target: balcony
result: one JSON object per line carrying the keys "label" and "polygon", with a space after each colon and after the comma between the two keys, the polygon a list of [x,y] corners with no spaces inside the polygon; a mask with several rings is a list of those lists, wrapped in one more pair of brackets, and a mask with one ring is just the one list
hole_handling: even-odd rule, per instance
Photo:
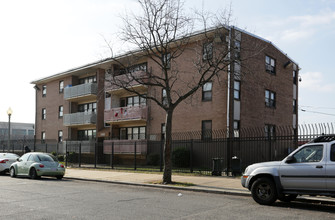
{"label": "balcony", "polygon": [[[103,151],[104,154],[112,154],[113,151],[115,155],[116,154],[134,154],[135,150],[135,142],[136,144],[136,154],[138,154],[145,155],[147,152],[147,140],[104,140],[104,144]],[[113,149],[113,145],[114,147],[114,152]]]}
{"label": "balcony", "polygon": [[72,126],[89,125],[96,124],[97,116],[95,112],[78,112],[76,113],[68,114],[64,114],[63,118],[63,122],[64,126]]}
{"label": "balcony", "polygon": [[120,86],[115,85],[117,84],[124,85],[127,87],[131,87],[138,92],[142,93],[147,91],[147,86],[144,85],[138,82],[145,81],[148,79],[148,75],[146,72],[142,71],[137,71],[135,72],[126,74],[118,75],[120,76],[115,76],[113,79],[111,75],[107,75],[105,82],[105,90],[108,91],[113,94],[119,95],[123,95],[128,92]]}
{"label": "balcony", "polygon": [[137,120],[142,121],[146,121],[147,119],[148,107],[146,106],[141,105],[141,106],[121,107],[117,108],[113,108],[109,110],[105,110],[104,115],[105,122],[117,122],[132,121]]}
{"label": "balcony", "polygon": [[65,100],[74,101],[84,99],[91,99],[96,97],[97,93],[97,83],[88,83],[86,84],[82,84],[70,87],[66,87],[64,90],[64,98]]}

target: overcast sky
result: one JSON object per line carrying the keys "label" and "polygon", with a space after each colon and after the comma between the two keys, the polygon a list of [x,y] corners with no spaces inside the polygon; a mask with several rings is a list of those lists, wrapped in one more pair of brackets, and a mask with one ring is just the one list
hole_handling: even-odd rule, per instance
{"label": "overcast sky", "polygon": [[[1,99],[0,110],[0,121],[8,121],[7,110],[10,106],[13,110],[12,121],[34,123],[35,119],[35,93],[31,81],[99,60],[109,55],[104,38],[117,47],[117,39],[116,34],[122,24],[119,17],[123,12],[139,9],[135,0],[11,0],[9,1],[0,1],[0,69],[1,73],[0,88]],[[232,8],[235,25],[252,33],[271,41],[301,66],[300,75],[302,79],[299,90],[299,124],[335,122],[335,62],[335,0],[232,0]],[[185,10],[202,7],[213,12],[225,8],[231,1],[217,0],[186,0]]]}

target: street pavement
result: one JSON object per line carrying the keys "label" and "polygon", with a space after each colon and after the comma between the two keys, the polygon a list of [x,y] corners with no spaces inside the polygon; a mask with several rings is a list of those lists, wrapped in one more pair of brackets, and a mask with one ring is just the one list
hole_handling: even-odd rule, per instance
{"label": "street pavement", "polygon": [[[134,172],[114,170],[87,169],[77,168],[67,168],[64,178],[86,181],[106,182],[109,183],[130,185],[151,187],[189,191],[205,192],[208,193],[225,194],[241,196],[251,196],[250,191],[242,187],[240,178],[236,177],[220,176],[202,176],[182,175],[172,174],[172,182],[184,183],[180,185],[167,185],[159,184],[162,180],[162,174]],[[299,196],[297,200],[304,202],[314,202],[335,205],[335,198],[316,196]]]}

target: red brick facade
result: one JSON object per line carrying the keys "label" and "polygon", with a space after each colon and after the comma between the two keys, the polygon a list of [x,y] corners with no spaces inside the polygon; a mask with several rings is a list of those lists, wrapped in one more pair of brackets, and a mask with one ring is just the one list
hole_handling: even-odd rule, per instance
{"label": "red brick facade", "polygon": [[[269,42],[244,32],[235,32],[242,33],[239,38],[240,46],[240,69],[234,65],[230,67],[231,72],[238,72],[235,76],[226,72],[222,73],[220,79],[216,78],[212,79],[212,99],[208,101],[202,101],[202,89],[183,102],[175,109],[173,117],[173,132],[200,131],[202,127],[202,121],[212,121],[212,130],[223,129],[234,126],[234,121],[239,123],[240,128],[261,127],[268,125],[296,125],[298,116],[293,114],[293,99],[297,101],[297,86],[293,82],[293,71],[294,67],[298,76],[298,67],[284,54]],[[78,139],[78,130],[96,130],[96,136],[101,138],[112,137],[116,138],[120,133],[120,128],[139,127],[145,127],[148,140],[150,134],[157,134],[161,132],[162,125],[165,121],[165,113],[154,101],[147,100],[146,110],[148,115],[144,119],[113,122],[103,117],[112,113],[105,113],[105,104],[111,108],[119,107],[123,97],[128,97],[134,95],[123,91],[108,91],[111,95],[105,99],[105,72],[114,61],[107,60],[35,81],[36,87],[36,138],[40,140],[42,132],[45,132],[46,139],[58,139],[58,131],[63,131],[63,140],[70,139]],[[192,62],[195,57],[194,49],[201,50],[201,46],[194,44],[177,59],[171,63],[171,70],[175,64],[181,74],[182,82],[190,82],[197,75]],[[63,114],[74,114],[78,112],[78,106],[87,103],[96,103],[96,120],[85,124],[78,123],[69,125],[64,122],[64,117],[59,117],[59,106],[63,106]],[[64,80],[64,88],[70,85],[74,88],[79,85],[79,80],[91,76],[95,76],[97,87],[96,91],[86,96],[67,99],[64,94],[59,92],[59,82]],[[270,107],[265,104],[265,90],[272,92],[275,96],[275,107]],[[266,55],[275,61],[275,74],[266,71]],[[158,98],[162,96],[162,91],[150,88],[142,88],[144,92],[153,94]],[[160,72],[159,68],[151,60],[144,60],[152,72]],[[240,81],[239,99],[234,99],[234,80]],[[110,117],[124,112],[125,109],[119,108]],[[42,88],[45,84],[47,90],[46,97],[42,96]],[[45,107],[46,111],[46,119],[42,120],[42,111]],[[184,86],[177,81],[176,86],[183,90]],[[106,122],[112,125],[105,127]]]}

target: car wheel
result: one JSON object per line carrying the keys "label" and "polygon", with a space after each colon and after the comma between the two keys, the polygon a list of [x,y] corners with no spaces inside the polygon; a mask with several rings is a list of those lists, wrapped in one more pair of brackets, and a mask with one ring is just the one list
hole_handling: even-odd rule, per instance
{"label": "car wheel", "polygon": [[35,168],[31,168],[29,172],[29,175],[31,179],[38,179],[38,176]]}
{"label": "car wheel", "polygon": [[251,191],[253,199],[258,203],[262,205],[270,205],[276,201],[277,200],[277,196],[276,187],[274,183],[271,179],[263,177],[258,179],[252,184]]}
{"label": "car wheel", "polygon": [[16,177],[16,175],[15,168],[13,167],[11,167],[9,172],[11,177]]}
{"label": "car wheel", "polygon": [[60,180],[64,177],[61,175],[60,175],[55,177],[59,180]]}
{"label": "car wheel", "polygon": [[290,202],[296,199],[298,195],[296,194],[283,194],[279,196],[278,195],[278,199],[283,202]]}

